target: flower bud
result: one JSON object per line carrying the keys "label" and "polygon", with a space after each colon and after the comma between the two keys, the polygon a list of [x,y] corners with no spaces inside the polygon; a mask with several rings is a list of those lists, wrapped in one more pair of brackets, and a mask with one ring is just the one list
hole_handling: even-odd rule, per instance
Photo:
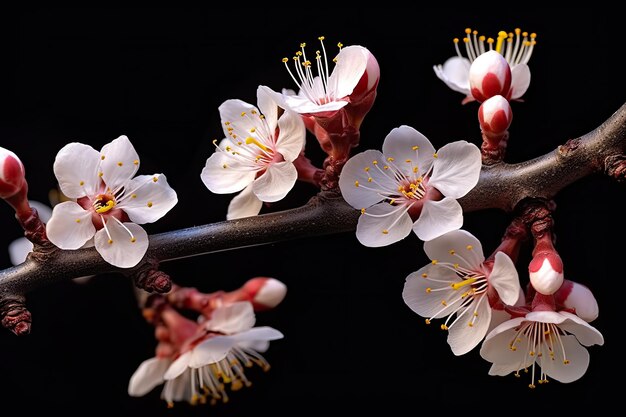
{"label": "flower bud", "polygon": [[488,139],[499,139],[508,129],[512,121],[512,110],[508,101],[501,95],[496,95],[482,102],[478,112],[478,117],[482,132],[486,135]]}
{"label": "flower bud", "polygon": [[15,195],[20,191],[21,191],[25,183],[25,172],[23,164],[17,156],[12,152],[4,148],[0,147],[0,198],[7,199]]}
{"label": "flower bud", "polygon": [[529,270],[530,282],[536,291],[544,295],[552,295],[560,288],[564,281],[563,266],[562,261],[558,253],[551,251],[544,251],[536,253],[529,265]]}
{"label": "flower bud", "polygon": [[477,101],[482,102],[494,96],[498,95],[507,96],[510,90],[511,82],[511,69],[505,58],[499,53],[493,50],[484,53],[476,58],[470,66],[469,79],[471,93]]}
{"label": "flower bud", "polygon": [[259,277],[248,280],[242,289],[248,296],[254,307],[255,311],[261,311],[270,309],[276,307],[285,297],[287,290],[286,285],[277,279],[265,277]]}
{"label": "flower bud", "polygon": [[588,322],[595,320],[599,314],[599,307],[596,299],[587,286],[568,280],[564,280],[564,282],[560,289],[556,292],[555,297],[556,302],[561,306],[568,309],[572,309],[579,317]]}
{"label": "flower bud", "polygon": [[380,68],[376,59],[372,53],[364,47],[360,47],[365,55],[367,55],[367,63],[366,68],[358,83],[349,97],[351,103],[358,103],[369,94],[375,90],[378,84],[380,77]]}

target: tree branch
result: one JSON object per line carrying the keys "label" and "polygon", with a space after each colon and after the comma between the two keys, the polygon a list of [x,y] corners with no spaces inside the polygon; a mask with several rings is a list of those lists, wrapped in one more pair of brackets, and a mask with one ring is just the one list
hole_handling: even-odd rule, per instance
{"label": "tree branch", "polygon": [[[0,271],[0,304],[21,301],[26,293],[46,285],[82,276],[108,272],[121,272],[131,276],[149,265],[152,269],[160,262],[203,254],[306,237],[354,231],[360,213],[345,203],[339,194],[329,191],[320,193],[301,208],[236,220],[221,222],[153,235],[145,258],[138,266],[129,270],[123,270],[107,264],[93,248],[72,251],[54,250],[42,256],[30,256],[23,264]],[[529,161],[516,164],[499,163],[483,167],[478,184],[470,193],[459,201],[466,212],[490,208],[512,211],[518,203],[527,198],[551,199],[563,188],[585,176],[605,170],[610,173],[616,172],[623,176],[626,146],[626,103],[596,130],[577,139],[573,139],[549,153]]]}

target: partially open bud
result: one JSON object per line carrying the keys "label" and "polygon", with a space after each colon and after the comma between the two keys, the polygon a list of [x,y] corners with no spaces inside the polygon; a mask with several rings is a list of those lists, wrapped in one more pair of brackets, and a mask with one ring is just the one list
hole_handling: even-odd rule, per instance
{"label": "partially open bud", "polygon": [[557,304],[565,308],[574,310],[574,311],[579,317],[588,322],[595,320],[599,314],[599,307],[596,299],[587,286],[568,280],[564,280],[564,282],[560,289],[555,293],[555,300]]}
{"label": "partially open bud", "polygon": [[365,71],[353,91],[349,97],[351,103],[358,103],[375,90],[378,84],[380,77],[380,67],[374,55],[367,49],[363,47],[360,47],[365,55],[367,55],[367,63]]}
{"label": "partially open bud", "polygon": [[0,147],[0,198],[7,199],[14,196],[21,191],[25,183],[25,172],[23,164],[17,156],[12,152],[4,148]]}
{"label": "partially open bud", "polygon": [[507,96],[510,90],[511,82],[511,70],[509,65],[505,58],[498,52],[491,50],[477,57],[470,66],[469,75],[469,79],[471,94],[477,101],[482,102],[496,95]]}
{"label": "partially open bud", "polygon": [[512,121],[512,110],[508,101],[501,95],[496,95],[482,102],[478,112],[478,116],[482,132],[483,132],[487,140],[494,141],[499,141],[502,136],[506,133]]}
{"label": "partially open bud", "polygon": [[535,254],[529,265],[529,274],[531,284],[537,292],[546,295],[552,295],[560,288],[564,281],[563,266],[562,260],[556,251],[542,251]]}
{"label": "partially open bud", "polygon": [[276,307],[285,298],[287,290],[286,285],[277,279],[265,277],[259,277],[248,280],[242,288],[249,296],[249,300],[253,305],[255,311],[261,311],[270,309]]}

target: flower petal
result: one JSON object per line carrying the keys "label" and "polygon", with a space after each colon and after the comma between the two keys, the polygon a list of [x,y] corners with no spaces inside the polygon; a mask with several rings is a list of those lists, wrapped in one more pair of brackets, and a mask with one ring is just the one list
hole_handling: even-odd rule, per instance
{"label": "flower petal", "polygon": [[337,111],[346,106],[349,102],[345,100],[332,101],[322,104],[318,104],[312,101],[305,96],[298,95],[296,96],[289,96],[284,98],[284,102],[287,108],[299,114],[311,114]]}
{"label": "flower petal", "polygon": [[217,151],[208,158],[206,164],[201,173],[201,178],[206,187],[213,193],[222,194],[234,193],[242,190],[253,181],[256,175],[256,171],[250,169],[229,156],[227,152]]}
{"label": "flower petal", "polygon": [[263,116],[264,116],[269,132],[274,133],[278,117],[278,103],[274,100],[274,95],[267,91],[267,88],[263,88],[263,86],[259,86],[257,89],[257,104],[260,111]]}
{"label": "flower petal", "polygon": [[[381,193],[397,192],[398,183],[395,179],[385,171],[379,169],[379,165],[373,164],[374,161],[382,163],[384,160],[383,154],[376,150],[367,150],[356,155],[350,158],[344,166],[340,175],[339,181],[339,185],[343,198],[353,207],[357,209],[367,208],[383,200]],[[371,182],[368,178],[372,178]]]}
{"label": "flower petal", "polygon": [[306,135],[306,129],[303,121],[300,115],[291,111],[285,111],[278,120],[278,129],[279,127],[278,137],[276,141],[276,150],[283,156],[286,161],[293,162],[304,148]]}
{"label": "flower petal", "polygon": [[[582,377],[585,373],[589,364],[589,354],[586,348],[582,346],[574,336],[570,335],[564,335],[560,337],[562,347],[553,349],[554,355],[553,359],[544,354],[538,361],[544,372],[549,376],[563,383],[570,383]],[[562,355],[565,351],[565,357]]]}
{"label": "flower petal", "polygon": [[236,334],[231,337],[238,342],[237,343],[253,341],[269,341],[276,340],[284,338],[284,335],[279,331],[271,327],[265,326],[260,326]]}
{"label": "flower petal", "polygon": [[424,250],[430,260],[436,260],[439,262],[447,262],[453,264],[457,263],[463,267],[475,271],[480,271],[484,258],[482,245],[478,239],[469,232],[465,230],[453,230],[443,235],[424,243]]}
{"label": "flower petal", "polygon": [[289,191],[293,188],[298,176],[296,168],[292,162],[283,161],[271,164],[264,173],[253,182],[252,187],[253,192],[261,201],[270,202],[278,201],[285,197]]}
{"label": "flower petal", "polygon": [[[523,322],[525,318],[522,317],[514,319],[508,320],[497,327],[487,335],[480,350],[480,355],[486,360],[498,366],[504,367],[508,367],[515,370],[524,368],[530,365],[534,362],[534,357],[529,356],[526,350],[521,348],[513,350],[509,347],[510,342],[515,338],[516,334],[515,328]],[[526,346],[527,340],[525,334],[520,334],[519,338],[523,340],[516,345],[520,346]]]}
{"label": "flower petal", "polygon": [[52,208],[45,204],[39,202],[37,201],[31,200],[30,199],[29,204],[32,208],[36,209],[39,217],[42,222],[44,223],[48,222],[52,215]]}
{"label": "flower petal", "polygon": [[53,210],[53,215],[46,225],[46,233],[49,240],[59,248],[73,250],[78,249],[94,236],[96,230],[93,224],[91,212],[85,210],[78,204],[71,201],[67,201],[56,205]]}
{"label": "flower petal", "polygon": [[473,144],[463,141],[457,141],[444,145],[437,153],[437,157],[433,164],[433,171],[428,185],[435,187],[445,196],[457,199],[465,195],[477,184],[482,166],[482,162],[480,150]]}
{"label": "flower petal", "polygon": [[10,258],[12,265],[18,265],[24,262],[29,254],[33,249],[33,245],[27,238],[23,237],[13,240],[9,245],[8,249]]}
{"label": "flower petal", "polygon": [[247,217],[258,215],[262,207],[263,203],[253,192],[253,185],[252,183],[234,197],[231,201],[228,207],[227,216],[227,220],[230,220]]}
{"label": "flower petal", "polygon": [[468,353],[484,339],[490,324],[492,315],[491,308],[487,299],[484,295],[480,300],[476,300],[466,309],[458,313],[457,321],[449,328],[448,342],[453,353],[458,356]]}
{"label": "flower petal", "polygon": [[128,222],[121,224],[117,221],[111,218],[106,221],[106,227],[97,232],[94,239],[95,247],[105,261],[112,265],[122,268],[129,268],[138,264],[146,253],[149,244],[148,235],[142,227],[134,223]]}
{"label": "flower petal", "polygon": [[495,259],[492,271],[488,278],[489,282],[496,290],[503,303],[508,305],[513,306],[517,303],[519,297],[520,287],[518,274],[514,264],[510,257],[503,252],[496,252]]}
{"label": "flower petal", "polygon": [[124,185],[132,178],[139,168],[139,157],[132,144],[126,136],[123,135],[104,146],[101,151],[101,161],[100,170],[102,173],[102,178],[108,187],[115,190]]}
{"label": "flower petal", "polygon": [[226,357],[235,344],[235,340],[231,337],[227,336],[215,336],[201,343],[192,350],[192,354],[188,366],[192,368],[198,368],[209,364],[218,362]]}
{"label": "flower petal", "polygon": [[470,95],[469,76],[469,71],[471,64],[469,60],[465,58],[455,56],[450,58],[442,65],[433,66],[433,68],[438,78],[442,80],[448,87],[455,91],[462,93],[466,95]]}
{"label": "flower petal", "polygon": [[420,239],[424,241],[428,241],[433,239],[453,230],[459,229],[463,223],[463,213],[460,205],[454,198],[445,198],[439,201],[425,201],[423,205],[422,211],[418,219],[413,226],[413,230]]}
{"label": "flower petal", "polygon": [[366,213],[361,215],[358,221],[356,232],[357,239],[364,245],[370,247],[379,247],[391,244],[403,239],[410,234],[413,224],[413,222],[403,206],[393,206],[387,203],[380,203],[367,209]]}
{"label": "flower petal", "polygon": [[192,355],[192,351],[188,351],[178,357],[169,367],[163,376],[164,380],[171,380],[179,376],[188,369],[190,360]]}
{"label": "flower petal", "polygon": [[172,362],[166,358],[158,358],[154,357],[142,362],[130,379],[128,389],[128,395],[136,397],[142,396],[148,393],[155,387],[163,383],[164,379],[163,377],[166,371]]}
{"label": "flower petal", "polygon": [[419,270],[408,275],[406,279],[402,295],[405,302],[409,308],[419,315],[425,318],[437,318],[446,317],[454,309],[443,309],[442,300],[449,300],[453,296],[455,291],[449,284],[461,281],[451,270],[437,265],[427,265]]}
{"label": "flower petal", "polygon": [[63,194],[70,198],[78,198],[96,193],[100,180],[98,176],[98,168],[100,161],[100,154],[90,146],[80,143],[71,143],[64,146],[58,153],[54,162],[53,169],[61,190]]}
{"label": "flower petal", "polygon": [[328,84],[331,95],[336,99],[340,99],[349,96],[357,85],[364,73],[367,66],[368,56],[368,51],[364,47],[356,45],[352,45],[342,49],[336,58],[336,64],[328,80]]}
{"label": "flower petal", "polygon": [[422,134],[410,126],[403,125],[393,129],[385,138],[382,149],[385,158],[393,158],[394,165],[399,168],[402,172],[411,177],[415,176],[413,169],[415,166],[420,174],[425,174],[431,167],[433,163],[433,156],[435,150],[430,141]]}
{"label": "flower petal", "polygon": [[512,80],[511,85],[511,89],[512,93],[511,98],[514,99],[518,99],[522,97],[527,90],[530,84],[531,78],[531,74],[528,65],[524,64],[518,64],[511,69]]}
{"label": "flower petal", "polygon": [[258,117],[252,117],[252,112],[260,112],[255,106],[238,99],[230,99],[223,102],[218,108],[225,137],[233,137],[230,135],[235,135],[239,138],[244,139],[250,136],[250,130],[258,127],[257,125],[259,121]]}
{"label": "flower petal", "polygon": [[139,224],[151,223],[156,221],[162,217],[174,207],[178,201],[176,192],[169,186],[166,176],[162,174],[137,176],[128,183],[123,197],[118,205],[129,217],[132,222]]}
{"label": "flower petal", "polygon": [[251,329],[255,323],[255,316],[252,304],[246,301],[241,301],[220,307],[214,310],[210,319],[204,323],[205,329],[215,332],[219,332],[229,335]]}
{"label": "flower petal", "polygon": [[577,316],[568,312],[563,311],[559,313],[569,319],[559,325],[560,328],[574,335],[580,343],[586,346],[590,346],[595,344],[599,345],[603,345],[604,341],[602,334],[596,329],[584,320]]}

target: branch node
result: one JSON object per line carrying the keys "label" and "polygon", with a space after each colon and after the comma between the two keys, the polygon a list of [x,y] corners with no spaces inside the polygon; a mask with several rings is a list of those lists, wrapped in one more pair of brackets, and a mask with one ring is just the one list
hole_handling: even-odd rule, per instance
{"label": "branch node", "polygon": [[18,336],[23,336],[30,333],[32,318],[31,313],[26,309],[24,297],[9,297],[0,299],[0,319],[3,326],[11,331]]}
{"label": "branch node", "polygon": [[154,292],[162,294],[169,292],[172,287],[172,282],[169,275],[158,269],[158,261],[154,260],[148,260],[140,267],[129,275],[133,278],[137,287],[148,292]]}
{"label": "branch node", "polygon": [[626,155],[622,154],[615,154],[617,155],[612,155],[605,158],[605,173],[619,182],[622,183],[626,181]]}
{"label": "branch node", "polygon": [[578,148],[581,144],[581,140],[582,139],[579,138],[575,139],[569,139],[564,145],[560,145],[558,148],[558,152],[560,156],[567,156],[572,152],[573,152],[578,149]]}
{"label": "branch node", "polygon": [[552,200],[548,200],[541,198],[531,198],[521,201],[517,208],[520,213],[519,217],[522,221],[530,230],[533,235],[536,239],[541,237],[547,232],[551,232],[554,224],[552,213],[556,208],[556,203]]}

